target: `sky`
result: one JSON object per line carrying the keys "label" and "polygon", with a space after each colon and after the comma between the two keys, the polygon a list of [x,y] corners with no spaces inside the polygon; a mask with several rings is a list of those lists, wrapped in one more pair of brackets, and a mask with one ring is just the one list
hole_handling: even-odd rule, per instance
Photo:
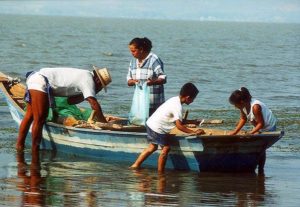
{"label": "sky", "polygon": [[269,22],[292,23],[300,23],[300,0],[47,0],[43,1],[33,0],[9,0],[11,1],[0,0],[0,14],[40,15],[70,16],[93,17],[116,18],[154,19],[183,20],[210,21],[226,21],[249,22]]}

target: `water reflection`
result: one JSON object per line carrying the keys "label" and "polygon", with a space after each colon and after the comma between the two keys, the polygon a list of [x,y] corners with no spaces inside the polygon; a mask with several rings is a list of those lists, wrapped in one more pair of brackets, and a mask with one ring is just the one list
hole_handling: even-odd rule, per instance
{"label": "water reflection", "polygon": [[182,181],[178,180],[174,180],[174,177],[169,177],[168,173],[159,173],[158,175],[156,170],[148,170],[132,170],[132,175],[135,176],[131,179],[134,180],[136,184],[136,188],[134,189],[143,194],[143,199],[141,200],[144,205],[157,206],[167,205],[174,204],[178,204],[180,198],[176,195],[180,192],[180,187],[179,183]]}
{"label": "water reflection", "polygon": [[265,185],[265,177],[254,174],[203,173],[190,172],[184,171],[170,171],[160,174],[154,169],[128,170],[128,166],[117,163],[102,162],[98,160],[83,159],[63,155],[50,160],[41,157],[42,165],[38,154],[32,155],[32,160],[30,166],[25,162],[24,153],[17,153],[18,170],[17,174],[20,181],[17,185],[17,190],[21,192],[22,201],[22,205],[37,206],[99,206],[103,205],[108,206],[164,206],[168,205],[183,206],[197,206],[201,205],[224,206],[261,206],[273,204],[272,193],[267,191]]}
{"label": "water reflection", "polygon": [[16,154],[17,166],[18,167],[17,176],[23,181],[18,184],[18,189],[22,191],[22,199],[21,204],[25,206],[41,206],[45,205],[45,178],[41,177],[41,167],[40,163],[39,154],[38,152],[32,154],[32,160],[30,165],[28,167],[28,165],[25,161],[25,159],[24,152],[19,152]]}
{"label": "water reflection", "polygon": [[207,173],[201,173],[170,171],[163,174],[157,174],[144,170],[137,170],[132,172],[136,179],[136,189],[140,192],[144,193],[143,202],[146,205],[165,205],[196,206],[201,205],[224,206],[260,206],[272,203],[272,197],[266,193],[265,182],[265,178],[263,175],[249,174]]}
{"label": "water reflection", "polygon": [[98,201],[101,196],[101,185],[105,183],[105,179],[103,179],[103,170],[98,168],[97,162],[92,162],[90,161],[73,158],[67,156],[62,160],[57,160],[51,163],[49,167],[49,177],[47,180],[47,184],[48,190],[51,190],[53,192],[51,196],[52,197],[47,200],[51,201],[50,205],[75,206],[87,206],[91,207],[100,205]]}
{"label": "water reflection", "polygon": [[[267,199],[266,195],[265,180],[265,175],[249,174],[230,174],[226,173],[221,174],[217,173],[200,173],[196,183],[197,192],[201,192],[198,202],[204,204],[224,205],[245,206],[260,206],[265,204],[264,202],[271,203]],[[214,194],[215,199],[212,199],[211,194]]]}

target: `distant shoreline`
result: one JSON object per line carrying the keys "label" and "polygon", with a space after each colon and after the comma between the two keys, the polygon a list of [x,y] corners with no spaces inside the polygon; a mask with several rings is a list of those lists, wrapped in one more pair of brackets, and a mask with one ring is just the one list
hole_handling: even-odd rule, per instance
{"label": "distant shoreline", "polygon": [[116,17],[86,16],[59,15],[39,14],[24,14],[4,13],[0,13],[0,16],[11,16],[30,17],[34,16],[39,17],[43,17],[64,18],[69,18],[90,19],[103,19],[116,20],[147,21],[172,22],[176,21],[177,22],[189,22],[210,23],[217,23],[215,24],[222,23],[231,23],[242,24],[240,23],[249,24],[278,24],[283,25],[281,24],[296,25],[300,25],[300,22],[274,22],[254,21],[240,21],[220,20],[207,20],[187,19],[171,19],[151,18],[137,18],[131,17],[133,18],[127,17]]}

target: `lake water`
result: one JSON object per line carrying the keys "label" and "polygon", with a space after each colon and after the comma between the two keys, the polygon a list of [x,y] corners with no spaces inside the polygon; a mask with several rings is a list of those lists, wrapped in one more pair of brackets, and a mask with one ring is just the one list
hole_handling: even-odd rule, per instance
{"label": "lake water", "polygon": [[133,93],[133,89],[126,86],[126,75],[131,55],[128,50],[128,43],[132,38],[145,36],[152,40],[154,52],[164,61],[168,82],[165,86],[166,98],[177,95],[180,88],[185,82],[192,81],[200,89],[200,93],[194,103],[187,107],[190,111],[189,116],[194,118],[223,119],[224,123],[221,128],[232,129],[239,117],[239,112],[226,101],[233,90],[246,86],[255,98],[262,100],[270,107],[278,119],[278,128],[285,130],[285,136],[267,151],[267,159],[264,176],[252,174],[205,173],[169,171],[162,175],[157,174],[156,169],[143,169],[139,171],[128,170],[129,163],[112,163],[106,160],[96,160],[46,151],[40,152],[40,162],[35,165],[32,161],[29,146],[24,154],[17,154],[14,147],[18,130],[9,113],[3,98],[0,99],[0,206],[126,206],[299,206],[300,194],[300,145],[299,141],[300,123],[300,24],[237,23],[118,19],[0,15],[0,71],[13,76],[23,77],[27,71],[39,69],[43,67],[56,67],[63,66],[90,69],[93,64],[102,67],[109,67],[113,80],[106,94],[101,92],[98,96],[103,108],[104,112],[119,115],[128,113]]}

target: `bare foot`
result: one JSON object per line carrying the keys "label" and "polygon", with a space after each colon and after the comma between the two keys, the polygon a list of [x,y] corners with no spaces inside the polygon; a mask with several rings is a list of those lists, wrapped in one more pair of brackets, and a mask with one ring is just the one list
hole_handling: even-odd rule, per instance
{"label": "bare foot", "polygon": [[138,166],[133,165],[128,168],[134,170],[140,169],[140,167]]}

